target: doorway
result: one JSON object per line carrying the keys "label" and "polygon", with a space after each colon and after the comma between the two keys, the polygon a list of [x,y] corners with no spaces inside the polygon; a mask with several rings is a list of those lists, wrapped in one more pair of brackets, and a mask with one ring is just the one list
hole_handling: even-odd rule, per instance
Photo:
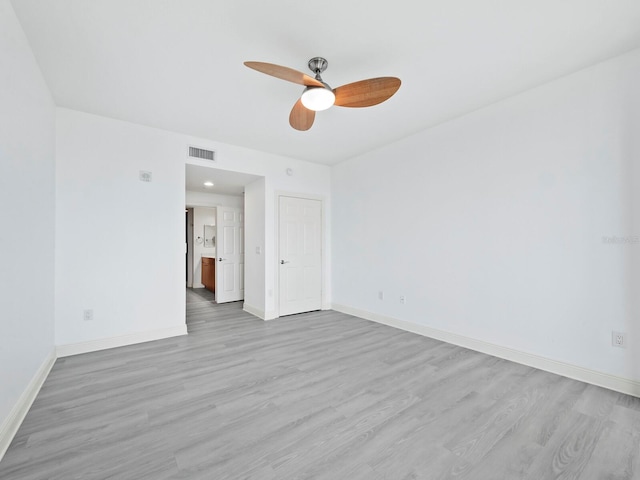
{"label": "doorway", "polygon": [[188,209],[193,212],[193,228],[194,230],[192,248],[193,253],[192,260],[192,288],[209,290],[213,294],[215,294],[215,273],[216,251],[216,227],[217,207],[210,207],[193,206]]}
{"label": "doorway", "polygon": [[239,301],[244,299],[244,186],[262,177],[253,175],[227,171],[199,165],[185,164],[185,195],[187,227],[187,288],[194,290],[186,292],[189,298],[193,297],[192,293],[196,293],[198,298],[206,298],[217,303]]}

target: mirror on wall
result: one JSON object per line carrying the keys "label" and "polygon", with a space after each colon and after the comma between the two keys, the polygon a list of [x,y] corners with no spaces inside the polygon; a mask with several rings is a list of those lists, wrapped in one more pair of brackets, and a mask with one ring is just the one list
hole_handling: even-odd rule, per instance
{"label": "mirror on wall", "polygon": [[205,225],[204,228],[204,247],[215,247],[215,234],[216,230],[214,225]]}

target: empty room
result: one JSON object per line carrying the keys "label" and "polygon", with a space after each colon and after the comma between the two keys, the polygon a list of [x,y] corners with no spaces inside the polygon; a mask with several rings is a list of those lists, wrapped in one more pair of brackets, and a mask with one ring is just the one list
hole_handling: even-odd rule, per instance
{"label": "empty room", "polygon": [[5,480],[133,480],[210,479],[443,480],[640,479],[640,4],[637,0],[409,1],[273,2],[202,0],[0,0],[0,479]]}

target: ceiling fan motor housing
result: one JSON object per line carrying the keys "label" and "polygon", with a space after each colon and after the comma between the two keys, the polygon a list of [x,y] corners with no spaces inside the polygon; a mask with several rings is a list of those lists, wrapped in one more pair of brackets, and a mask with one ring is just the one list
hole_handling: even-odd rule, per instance
{"label": "ceiling fan motor housing", "polygon": [[317,75],[325,71],[328,66],[327,60],[321,57],[314,57],[308,61],[308,66],[311,71]]}

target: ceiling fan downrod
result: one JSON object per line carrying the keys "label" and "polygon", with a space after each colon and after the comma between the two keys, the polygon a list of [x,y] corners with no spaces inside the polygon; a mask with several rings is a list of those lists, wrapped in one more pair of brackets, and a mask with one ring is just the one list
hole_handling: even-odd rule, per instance
{"label": "ceiling fan downrod", "polygon": [[325,58],[321,57],[315,57],[310,59],[308,63],[308,67],[316,76],[315,78],[320,81],[322,81],[320,74],[324,72],[328,66],[328,62]]}

